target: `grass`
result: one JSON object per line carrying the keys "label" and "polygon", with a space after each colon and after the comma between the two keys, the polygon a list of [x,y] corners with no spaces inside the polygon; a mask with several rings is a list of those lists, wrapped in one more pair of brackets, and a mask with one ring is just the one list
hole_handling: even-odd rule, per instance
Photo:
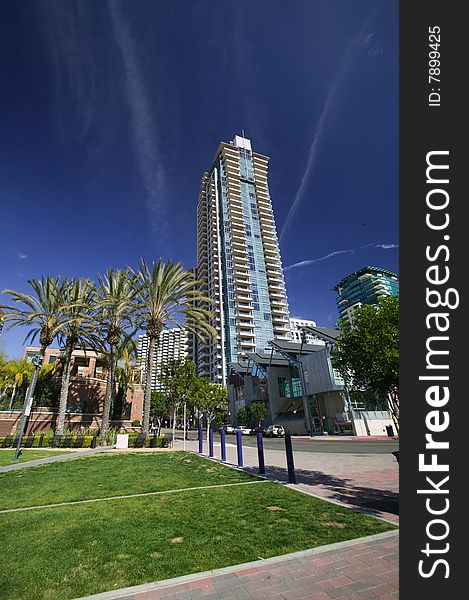
{"label": "grass", "polygon": [[[250,561],[390,530],[392,526],[384,522],[291,490],[270,482],[252,485],[185,491],[178,493],[10,513],[0,515],[0,588],[4,597],[13,600],[28,598],[48,600],[66,600],[85,595]],[[142,486],[166,489],[255,480],[247,475],[196,456],[182,453],[166,453],[153,455],[133,455],[101,456],[25,470],[24,475],[35,477],[36,492],[44,497],[46,487],[64,472],[62,496],[68,496],[73,467],[78,468],[80,480],[73,484],[75,494],[85,485],[89,493],[94,490],[83,477],[87,469],[94,480],[100,474],[106,476],[105,489],[122,494],[131,493],[121,472],[122,468],[130,478],[130,488],[142,492]],[[13,472],[0,475],[1,506],[24,505],[22,495],[26,492],[29,504],[42,504],[26,480],[17,480]],[[93,497],[109,495],[101,491]]]}
{"label": "grass", "polygon": [[252,479],[249,475],[201,458],[196,455],[180,452],[156,453],[102,454],[62,463],[50,464],[35,468],[0,474],[0,509],[23,507],[78,500],[124,495],[190,487],[247,481]]}
{"label": "grass", "polygon": [[[36,450],[22,449],[18,462],[25,462],[38,459],[56,455],[61,454],[66,454],[70,453],[66,451],[46,450]],[[9,450],[11,449],[3,450],[3,448],[0,452],[0,466],[8,466],[15,463],[12,462],[15,452],[15,450]]]}

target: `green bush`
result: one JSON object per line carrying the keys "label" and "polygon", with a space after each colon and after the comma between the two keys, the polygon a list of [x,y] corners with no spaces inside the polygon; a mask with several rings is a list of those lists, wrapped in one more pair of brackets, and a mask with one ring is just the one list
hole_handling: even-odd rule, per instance
{"label": "green bush", "polygon": [[[156,438],[156,447],[159,448],[168,446],[168,439],[164,436],[160,436]],[[128,444],[129,447],[135,447],[135,443],[139,434],[135,433],[129,433]],[[152,447],[153,436],[147,436],[143,447],[147,448]]]}
{"label": "green bush", "polygon": [[[45,448],[50,447],[55,436],[51,434],[44,435],[42,439],[42,444],[40,447],[41,434],[36,434],[30,447],[33,448],[43,447]],[[160,436],[156,438],[156,447],[159,448],[168,446],[168,439],[164,436]],[[94,435],[85,435],[83,442],[79,447],[82,448],[90,448]],[[129,447],[134,447],[139,433],[129,433]],[[71,439],[71,445],[68,443],[66,447],[77,448],[76,443],[78,436],[84,434],[74,434]],[[152,447],[153,436],[147,436],[144,445],[145,448]],[[16,446],[16,437],[13,437],[9,442],[7,447],[12,447]],[[28,436],[23,436],[21,444],[24,448]],[[63,447],[62,444],[65,439],[65,435],[61,437],[58,447]],[[0,436],[0,447],[2,447],[6,436]],[[99,436],[96,441],[98,446],[100,442]]]}
{"label": "green bush", "polygon": [[138,419],[134,419],[136,420],[132,421],[132,427],[139,427],[140,425],[140,421]]}

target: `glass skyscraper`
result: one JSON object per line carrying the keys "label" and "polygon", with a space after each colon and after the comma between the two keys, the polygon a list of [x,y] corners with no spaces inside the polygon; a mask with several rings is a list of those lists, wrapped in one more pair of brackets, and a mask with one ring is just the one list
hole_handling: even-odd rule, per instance
{"label": "glass skyscraper", "polygon": [[210,172],[204,173],[199,194],[197,217],[197,279],[202,282],[202,291],[214,301],[208,306],[214,314],[212,324],[217,331],[217,342],[205,344],[196,341],[194,355],[199,375],[207,376],[214,382],[226,383],[230,363],[244,360],[247,352],[260,352],[271,351],[267,343],[274,338],[290,339],[289,312],[277,235],[267,181],[268,157],[252,151],[250,139],[236,135],[233,142],[219,144]]}
{"label": "glass skyscraper", "polygon": [[389,295],[396,296],[399,294],[399,283],[397,274],[389,270],[367,266],[349,275],[342,280],[332,289],[338,293],[336,301],[339,312],[341,318],[351,319],[354,310],[359,306],[366,304],[378,304],[379,298]]}

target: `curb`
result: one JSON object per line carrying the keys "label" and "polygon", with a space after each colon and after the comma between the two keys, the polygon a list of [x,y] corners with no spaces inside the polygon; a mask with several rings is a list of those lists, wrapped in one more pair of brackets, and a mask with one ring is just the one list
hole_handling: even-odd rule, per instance
{"label": "curb", "polygon": [[240,564],[213,570],[206,571],[164,580],[120,589],[77,598],[74,600],[117,600],[120,598],[124,598],[132,594],[161,590],[177,585],[188,583],[202,579],[215,577],[258,567],[260,568],[288,560],[302,558],[333,551],[352,546],[356,544],[362,544],[397,536],[399,535],[399,530],[392,531],[335,543],[328,545],[269,558]]}

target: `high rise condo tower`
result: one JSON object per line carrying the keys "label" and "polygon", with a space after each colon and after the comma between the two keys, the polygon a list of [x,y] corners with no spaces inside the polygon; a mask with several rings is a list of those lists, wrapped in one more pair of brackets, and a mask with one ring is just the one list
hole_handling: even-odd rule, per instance
{"label": "high rise condo tower", "polygon": [[244,360],[247,352],[263,352],[272,350],[267,343],[274,338],[291,339],[289,311],[276,229],[267,180],[268,157],[252,151],[250,140],[236,135],[232,142],[219,144],[211,169],[203,175],[198,199],[197,222],[197,279],[202,282],[202,291],[213,300],[209,307],[214,315],[211,323],[217,331],[217,341],[204,344],[197,341],[193,353],[199,375],[209,377],[213,382],[226,383],[230,363]]}

